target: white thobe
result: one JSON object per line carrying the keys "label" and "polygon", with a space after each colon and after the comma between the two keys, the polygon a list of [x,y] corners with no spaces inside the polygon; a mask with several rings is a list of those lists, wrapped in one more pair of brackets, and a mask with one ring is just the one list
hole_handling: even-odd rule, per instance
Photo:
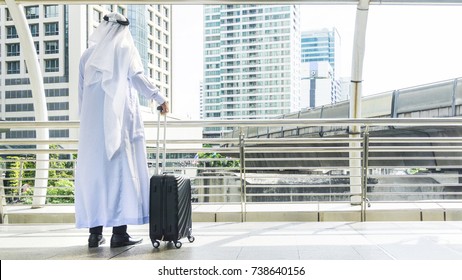
{"label": "white thobe", "polygon": [[149,176],[146,155],[146,147],[143,123],[141,118],[137,91],[149,99],[153,99],[160,104],[165,103],[165,98],[159,94],[159,90],[138,70],[129,69],[127,75],[129,87],[125,97],[120,146],[112,156],[108,157],[106,146],[107,144],[104,126],[107,122],[105,118],[104,107],[106,95],[103,91],[100,82],[85,86],[85,64],[94,48],[89,48],[83,53],[80,64],[79,96],[80,126],[79,146],[75,184],[75,194],[76,228],[89,228],[99,226],[107,227],[125,225],[144,224],[149,222]]}

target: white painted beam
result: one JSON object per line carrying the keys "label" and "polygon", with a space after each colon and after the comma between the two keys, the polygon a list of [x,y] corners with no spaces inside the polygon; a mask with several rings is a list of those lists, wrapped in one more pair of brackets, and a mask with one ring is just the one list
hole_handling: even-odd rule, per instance
{"label": "white painted beam", "polygon": [[[23,6],[12,0],[6,0],[6,4],[14,22],[20,42],[22,55],[26,61],[30,82],[33,99],[35,117],[35,121],[48,122],[48,115],[45,94],[44,85],[39,63],[32,36],[30,32],[28,23],[26,19]],[[35,180],[34,191],[33,208],[41,207],[45,205],[48,177],[49,154],[38,154],[36,157],[36,178],[41,178]],[[49,136],[49,128],[36,128],[36,137],[40,140],[48,140]],[[49,145],[38,145],[36,149],[48,149]]]}

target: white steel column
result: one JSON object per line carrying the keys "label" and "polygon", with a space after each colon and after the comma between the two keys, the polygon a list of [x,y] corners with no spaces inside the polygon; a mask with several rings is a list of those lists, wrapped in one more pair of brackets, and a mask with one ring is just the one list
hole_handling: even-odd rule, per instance
{"label": "white steel column", "polygon": [[[7,6],[11,15],[17,31],[21,47],[21,53],[26,62],[27,68],[29,75],[34,107],[35,121],[48,121],[48,117],[43,79],[40,69],[40,67],[33,40],[25,15],[23,6],[18,4],[13,0],[4,0]],[[36,208],[44,206],[46,199],[47,185],[48,181],[49,155],[46,153],[42,154],[37,154],[36,171],[35,175],[36,177],[34,188],[34,195],[32,208]],[[38,140],[48,140],[49,136],[49,132],[48,128],[36,128],[36,135]],[[49,145],[37,145],[37,149],[49,149]]]}
{"label": "white steel column", "polygon": [[[365,48],[365,41],[369,4],[370,0],[360,0],[357,7],[354,38],[353,45],[352,66],[350,92],[351,94],[349,116],[351,119],[361,118],[362,77],[363,64]],[[351,151],[349,154],[350,158],[349,162],[350,168],[350,190],[352,194],[351,201],[352,206],[361,204],[361,159],[360,142],[354,142],[350,144],[350,148],[358,149],[358,151]],[[356,125],[352,125],[350,128],[350,138],[355,140],[360,138],[360,126]]]}

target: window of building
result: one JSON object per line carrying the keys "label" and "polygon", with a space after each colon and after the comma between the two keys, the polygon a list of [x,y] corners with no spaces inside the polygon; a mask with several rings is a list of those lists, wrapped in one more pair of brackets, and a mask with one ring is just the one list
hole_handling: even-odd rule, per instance
{"label": "window of building", "polygon": [[6,137],[7,139],[22,138],[36,138],[36,131],[34,130],[30,131],[11,131],[6,133]]}
{"label": "window of building", "polygon": [[166,34],[164,34],[164,41],[167,45],[169,42],[169,36]]}
{"label": "window of building", "polygon": [[27,19],[34,19],[39,18],[39,6],[28,6],[30,7],[25,7],[25,14]]}
{"label": "window of building", "polygon": [[6,44],[7,54],[7,56],[19,56],[20,54],[20,47],[19,43],[13,43],[9,44]]}
{"label": "window of building", "polygon": [[20,61],[10,61],[6,63],[7,65],[7,74],[19,74],[20,72]]}
{"label": "window of building", "polygon": [[49,102],[51,103],[47,103],[47,109],[50,111],[64,110],[68,110],[69,108],[69,103],[67,102]]}
{"label": "window of building", "polygon": [[69,136],[69,131],[68,129],[64,129],[62,130],[50,130],[49,133],[49,137],[52,138],[68,138]]}
{"label": "window of building", "polygon": [[167,32],[169,29],[169,22],[168,22],[164,20],[163,23],[164,21],[164,28]]}
{"label": "window of building", "polygon": [[59,53],[59,41],[55,40],[57,41],[46,41],[44,42],[45,46],[45,54],[50,54]]}
{"label": "window of building", "polygon": [[5,111],[8,112],[20,112],[33,111],[33,104],[31,103],[23,103],[21,104],[6,104],[5,107]]}
{"label": "window of building", "polygon": [[156,58],[156,63],[157,67],[161,67],[161,59],[157,57]]}
{"label": "window of building", "polygon": [[164,7],[164,16],[168,18],[169,16],[169,9],[166,7]]}
{"label": "window of building", "polygon": [[9,99],[24,98],[32,98],[32,91],[30,90],[14,90],[12,91],[6,91],[5,94],[5,99]]}
{"label": "window of building", "polygon": [[17,30],[16,30],[15,26],[8,26],[6,27],[7,39],[15,38],[18,38]]}
{"label": "window of building", "polygon": [[39,35],[39,24],[30,24],[29,27],[32,37],[38,37]]}
{"label": "window of building", "polygon": [[102,17],[102,13],[96,10],[93,10],[93,20],[99,23],[101,22]]}
{"label": "window of building", "polygon": [[45,28],[45,34],[46,36],[57,35],[59,34],[59,27],[58,22],[55,22],[51,23],[46,23],[44,24]]}
{"label": "window of building", "polygon": [[5,9],[6,15],[6,20],[8,21],[12,21],[12,17],[10,13],[8,8]]}
{"label": "window of building", "polygon": [[164,53],[165,57],[169,57],[169,52],[168,48],[164,47]]}
{"label": "window of building", "polygon": [[118,13],[122,14],[123,16],[125,13],[125,9],[123,7],[119,6],[117,8]]}
{"label": "window of building", "polygon": [[161,40],[161,31],[157,29],[156,30],[156,36],[158,40]]}
{"label": "window of building", "polygon": [[58,6],[56,5],[46,5],[44,6],[45,14],[45,18],[57,17],[59,13],[58,12]]}
{"label": "window of building", "polygon": [[48,119],[50,121],[67,121],[69,120],[69,116],[49,116]]}
{"label": "window of building", "polygon": [[39,50],[40,52],[39,42],[38,41],[34,41],[34,45],[36,50],[36,53],[39,54],[40,53]]}
{"label": "window of building", "polygon": [[59,70],[59,59],[45,59],[45,72],[58,72]]}
{"label": "window of building", "polygon": [[69,89],[67,88],[62,88],[60,89],[45,89],[45,96],[48,97],[68,96],[69,96]]}

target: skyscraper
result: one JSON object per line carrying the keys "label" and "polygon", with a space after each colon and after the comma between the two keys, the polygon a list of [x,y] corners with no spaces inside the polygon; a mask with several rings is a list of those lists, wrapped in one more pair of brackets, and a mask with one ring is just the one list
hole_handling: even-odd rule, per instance
{"label": "skyscraper", "polygon": [[[151,77],[164,95],[171,98],[171,36],[170,32],[171,6],[157,5],[137,6],[115,5],[25,5],[24,10],[42,69],[49,120],[78,120],[78,101],[77,97],[78,79],[78,68],[80,56],[87,47],[88,38],[107,12],[116,11],[127,16],[131,22],[131,31],[142,58],[146,74]],[[13,121],[31,121],[35,120],[29,77],[18,37],[14,23],[7,8],[2,6],[0,10],[1,29],[0,34],[0,98],[0,118]],[[6,134],[6,138],[35,138],[35,130],[19,130],[13,129]],[[68,129],[50,130],[50,138],[64,138],[73,137],[72,132]],[[148,105],[146,100],[139,100],[142,105]]]}
{"label": "skyscraper", "polygon": [[[313,62],[326,61],[330,64],[335,74],[338,71],[340,59],[341,38],[336,28],[326,28],[307,31],[302,31],[301,36],[301,46],[302,62]],[[338,77],[337,73],[334,77]]]}
{"label": "skyscraper", "polygon": [[[204,71],[203,94],[203,110],[205,119],[259,119],[275,117],[285,113],[298,110],[300,106],[300,48],[299,7],[295,5],[211,5],[204,7]],[[204,132],[205,137],[214,137],[228,130],[227,128],[207,128]]]}
{"label": "skyscraper", "polygon": [[311,108],[335,103],[340,101],[341,94],[341,90],[338,73],[336,69],[339,69],[341,40],[338,32],[336,28],[324,28],[310,31],[302,31],[301,38],[301,80],[302,78],[301,93],[302,107],[307,108]]}

